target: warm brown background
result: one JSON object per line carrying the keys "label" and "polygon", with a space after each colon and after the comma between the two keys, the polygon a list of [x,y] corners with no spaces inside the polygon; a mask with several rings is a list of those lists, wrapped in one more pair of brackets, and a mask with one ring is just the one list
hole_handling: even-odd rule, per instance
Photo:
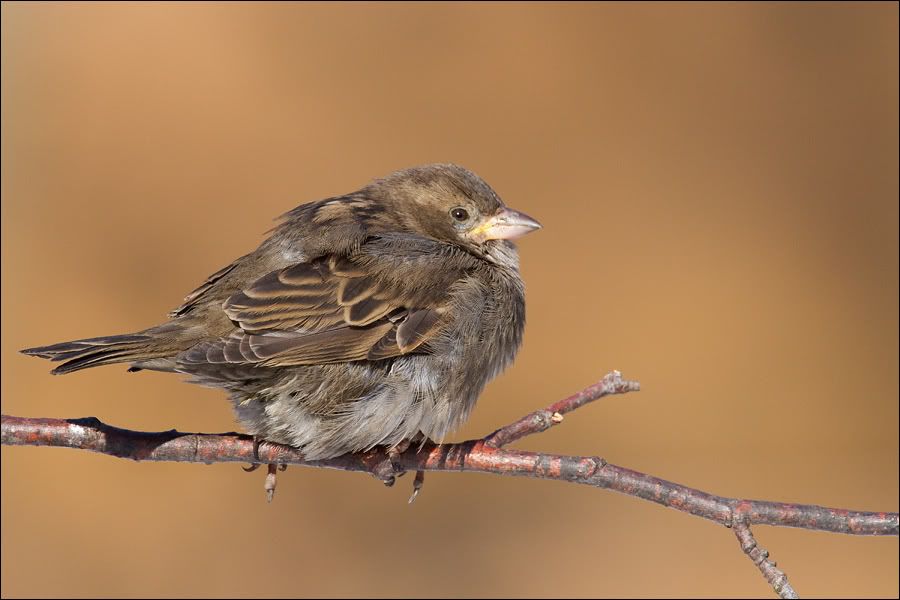
{"label": "warm brown background", "polygon": [[[2,411],[25,416],[87,416],[130,428],[221,431],[235,428],[225,396],[161,374],[126,375],[122,366],[51,378],[48,363],[16,354],[20,347],[135,330],[155,323],[205,276],[256,245],[275,216],[301,202],[346,192],[396,168],[434,161],[458,161],[484,176],[509,204],[541,219],[546,229],[520,243],[530,313],[524,348],[514,367],[489,387],[459,439],[477,436],[592,382],[614,367],[641,381],[645,391],[582,409],[557,429],[520,445],[537,450],[590,454],[717,493],[875,510],[898,510],[898,5],[96,5],[2,4]],[[2,596],[478,596],[771,596],[771,590],[722,527],[626,497],[573,485],[477,475],[432,474],[420,501],[408,508],[408,478],[391,491],[365,476],[294,468],[281,476],[275,504],[264,504],[261,472],[245,476],[236,465],[137,464],[82,452],[2,448]],[[757,535],[804,596],[898,595],[898,541],[759,527]]]}

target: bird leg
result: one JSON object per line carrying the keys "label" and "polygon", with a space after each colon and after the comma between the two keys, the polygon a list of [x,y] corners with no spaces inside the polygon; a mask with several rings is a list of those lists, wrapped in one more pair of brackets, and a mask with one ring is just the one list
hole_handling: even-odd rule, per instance
{"label": "bird leg", "polygon": [[404,475],[406,472],[400,461],[401,456],[410,446],[413,440],[403,440],[398,444],[388,449],[387,453],[392,471],[397,477]]}

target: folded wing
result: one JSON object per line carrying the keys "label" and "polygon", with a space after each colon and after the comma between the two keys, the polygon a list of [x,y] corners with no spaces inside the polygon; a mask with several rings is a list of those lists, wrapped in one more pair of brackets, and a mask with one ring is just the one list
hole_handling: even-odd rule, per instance
{"label": "folded wing", "polygon": [[414,352],[427,352],[429,340],[441,330],[446,310],[446,290],[404,284],[402,280],[386,278],[369,257],[326,256],[267,274],[242,291],[231,296],[222,307],[237,328],[228,338],[201,343],[182,354],[178,361],[183,365],[223,365],[290,366],[386,359]]}

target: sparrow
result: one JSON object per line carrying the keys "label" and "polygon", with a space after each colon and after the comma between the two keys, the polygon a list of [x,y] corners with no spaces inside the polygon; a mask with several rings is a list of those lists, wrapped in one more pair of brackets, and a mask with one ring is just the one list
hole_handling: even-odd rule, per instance
{"label": "sparrow", "polygon": [[168,321],[136,333],[90,338],[22,350],[27,354],[63,363],[51,372],[63,374],[107,364],[128,363],[130,371],[151,370],[187,374],[192,382],[228,391],[238,421],[254,439],[297,447],[309,461],[382,447],[398,448],[417,438],[439,442],[468,418],[485,384],[511,364],[521,344],[525,322],[525,298],[516,247],[510,240],[542,227],[533,218],[505,206],[495,191],[473,172],[452,164],[434,164],[397,171],[349,194],[303,204],[284,214],[259,247],[209,276],[170,313]]}

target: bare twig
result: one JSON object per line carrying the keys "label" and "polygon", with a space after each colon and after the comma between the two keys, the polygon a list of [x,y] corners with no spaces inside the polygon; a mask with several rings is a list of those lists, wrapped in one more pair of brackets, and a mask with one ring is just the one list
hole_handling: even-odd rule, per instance
{"label": "bare twig", "polygon": [[563,421],[563,415],[589,403],[611,394],[622,394],[631,391],[640,391],[640,384],[636,382],[623,380],[619,371],[613,371],[598,382],[571,396],[557,402],[542,410],[534,412],[509,425],[505,426],[484,438],[485,444],[492,447],[500,448],[529,435],[545,431]]}
{"label": "bare twig", "polygon": [[[618,372],[612,372],[598,383],[577,394],[530,415],[481,439],[453,444],[414,444],[404,452],[389,457],[402,469],[417,472],[417,482],[425,471],[470,471],[566,481],[615,491],[646,500],[733,528],[744,550],[781,597],[796,597],[785,576],[756,544],[750,531],[750,525],[773,525],[857,535],[899,535],[900,519],[897,513],[851,511],[843,509],[721,497],[608,463],[600,457],[555,455],[508,449],[504,446],[527,435],[543,431],[561,421],[562,415],[606,395],[638,390],[639,384],[623,380]],[[305,461],[298,449],[267,443],[256,446],[251,437],[234,433],[218,434],[182,433],[174,430],[154,433],[130,431],[106,425],[95,418],[75,419],[45,419],[2,416],[2,444],[79,448],[135,460],[194,462],[242,462],[286,465],[290,464],[364,472],[383,478],[380,470],[389,458],[386,450],[380,449],[318,461]]]}
{"label": "bare twig", "polygon": [[743,551],[759,569],[766,580],[773,588],[781,599],[795,599],[799,597],[790,585],[784,572],[778,569],[775,562],[769,560],[769,552],[758,545],[751,531],[743,502],[734,509],[735,517],[732,527]]}

